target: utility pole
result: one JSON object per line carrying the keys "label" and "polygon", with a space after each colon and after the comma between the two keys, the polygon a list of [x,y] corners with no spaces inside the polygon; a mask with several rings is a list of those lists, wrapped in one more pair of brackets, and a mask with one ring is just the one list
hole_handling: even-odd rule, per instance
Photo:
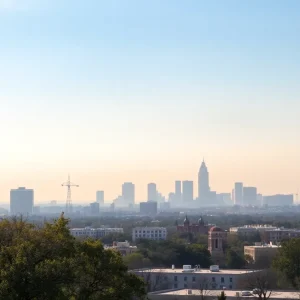
{"label": "utility pole", "polygon": [[71,214],[72,212],[72,206],[71,191],[71,187],[79,187],[79,185],[75,184],[70,181],[70,175],[68,175],[68,181],[62,184],[62,186],[63,186],[67,187],[67,191],[66,208],[66,214]]}

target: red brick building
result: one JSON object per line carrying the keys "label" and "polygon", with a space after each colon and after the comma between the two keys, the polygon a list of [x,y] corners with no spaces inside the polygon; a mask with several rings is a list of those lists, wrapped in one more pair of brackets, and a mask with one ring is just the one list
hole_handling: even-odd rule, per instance
{"label": "red brick building", "polygon": [[187,216],[186,216],[184,220],[183,225],[178,225],[177,223],[177,232],[182,233],[190,233],[199,234],[203,234],[207,235],[210,227],[204,223],[204,220],[200,217],[197,223],[190,223],[190,222]]}

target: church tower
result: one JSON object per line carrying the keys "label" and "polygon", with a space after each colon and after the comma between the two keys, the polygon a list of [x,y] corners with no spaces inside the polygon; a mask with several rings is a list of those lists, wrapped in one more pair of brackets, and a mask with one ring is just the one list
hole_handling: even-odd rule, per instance
{"label": "church tower", "polygon": [[215,226],[210,229],[208,235],[208,250],[210,251],[213,262],[218,265],[223,265],[225,262],[225,254],[224,249],[226,244],[227,238],[227,233],[225,232],[220,228]]}

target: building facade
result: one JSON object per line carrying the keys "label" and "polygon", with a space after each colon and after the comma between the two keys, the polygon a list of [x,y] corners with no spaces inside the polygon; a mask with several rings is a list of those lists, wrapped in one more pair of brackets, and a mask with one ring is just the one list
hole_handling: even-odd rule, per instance
{"label": "building facade", "polygon": [[131,246],[129,242],[127,241],[123,242],[113,242],[113,245],[111,246],[105,246],[105,249],[110,249],[115,250],[121,253],[122,256],[126,256],[135,252],[138,250],[136,246]]}
{"label": "building facade", "polygon": [[115,233],[122,234],[124,233],[123,228],[110,228],[106,227],[96,228],[86,227],[84,228],[74,228],[70,229],[70,231],[71,235],[77,238],[85,238],[89,237],[97,239],[111,234],[117,234]]}
{"label": "building facade", "polygon": [[254,272],[260,272],[255,270],[224,270],[217,268],[213,271],[210,269],[202,269],[197,266],[183,266],[183,269],[168,268],[170,269],[143,269],[133,270],[134,273],[139,276],[144,278],[149,284],[152,291],[158,290],[177,289],[192,289],[215,290],[225,288],[229,290],[239,288],[241,281]]}
{"label": "building facade", "polygon": [[184,233],[203,234],[207,235],[209,230],[210,226],[206,225],[202,217],[200,217],[197,223],[190,223],[190,222],[187,216],[186,216],[182,225],[177,225],[177,232]]}
{"label": "building facade", "polygon": [[271,244],[263,244],[257,243],[257,245],[253,246],[244,246],[244,255],[246,255],[250,257],[253,263],[259,262],[268,261],[272,260],[276,255],[278,251],[279,246]]}
{"label": "building facade", "polygon": [[13,215],[21,215],[25,216],[32,215],[33,211],[34,201],[34,193],[33,189],[27,189],[24,187],[20,187],[17,189],[12,189],[10,192],[10,214]]}
{"label": "building facade", "polygon": [[193,181],[189,181],[187,180],[182,182],[182,202],[183,204],[187,203],[191,203],[192,202],[194,198],[193,193]]}
{"label": "building facade", "polygon": [[167,229],[164,227],[137,227],[132,229],[132,241],[136,241],[138,239],[159,240],[166,240],[167,238]]}
{"label": "building facade", "polygon": [[288,195],[277,194],[279,195],[264,196],[263,199],[263,205],[270,206],[292,206],[294,203],[294,198],[292,194]]}

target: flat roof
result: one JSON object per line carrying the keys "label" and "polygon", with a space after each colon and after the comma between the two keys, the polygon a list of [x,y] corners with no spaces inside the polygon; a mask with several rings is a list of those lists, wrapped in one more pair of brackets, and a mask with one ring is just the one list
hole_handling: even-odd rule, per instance
{"label": "flat roof", "polygon": [[259,270],[243,270],[225,269],[220,269],[219,271],[215,272],[210,271],[210,269],[203,269],[197,270],[191,269],[194,270],[189,272],[187,271],[183,272],[183,268],[171,269],[173,268],[164,268],[158,269],[160,268],[157,268],[153,269],[139,269],[133,270],[135,273],[140,272],[162,273],[181,274],[214,274],[216,275],[221,274],[228,275],[233,274],[231,275],[240,274],[244,274],[256,272],[259,272]]}
{"label": "flat roof", "polygon": [[276,248],[280,248],[280,246],[276,245],[254,245],[252,246],[244,246],[244,248],[256,248],[265,249]]}
{"label": "flat roof", "polygon": [[[192,296],[201,295],[201,291],[197,290],[181,289],[179,290],[174,290],[157,292],[149,293],[149,295],[165,295],[174,296],[179,295],[177,296],[183,295],[192,295]],[[299,291],[272,291],[270,299],[271,298],[280,299],[284,298],[291,299],[299,299]],[[236,293],[241,293],[241,290],[226,290],[224,291],[227,297],[236,297]],[[215,297],[220,294],[223,290],[208,290],[206,296],[211,297]],[[245,296],[242,298],[251,298],[251,296]],[[192,291],[190,292],[192,293],[188,294],[188,291]]]}

